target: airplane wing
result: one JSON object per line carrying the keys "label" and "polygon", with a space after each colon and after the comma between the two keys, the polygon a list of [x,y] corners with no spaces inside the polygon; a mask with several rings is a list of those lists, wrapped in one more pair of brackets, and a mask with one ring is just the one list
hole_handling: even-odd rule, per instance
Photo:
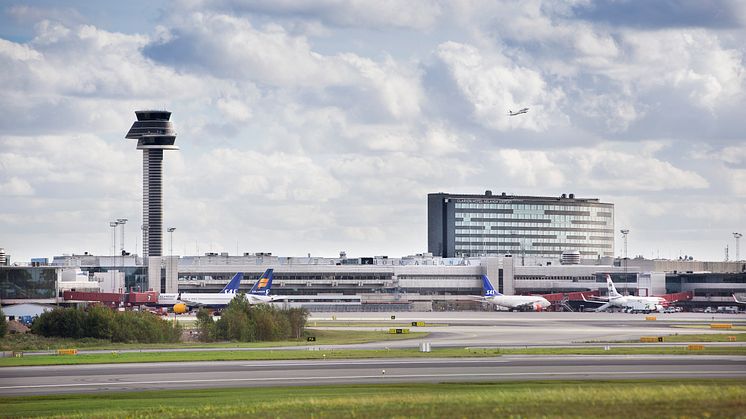
{"label": "airplane wing", "polygon": [[594,296],[590,296],[591,299],[586,299],[585,295],[581,292],[581,296],[583,300],[583,301],[593,303],[602,304],[604,303],[608,303],[608,298]]}
{"label": "airplane wing", "polygon": [[732,294],[734,301],[739,304],[746,304],[746,301],[740,300],[737,298],[735,294]]}
{"label": "airplane wing", "polygon": [[610,303],[606,303],[596,308],[596,312],[604,311],[605,310],[611,306],[611,304]]}

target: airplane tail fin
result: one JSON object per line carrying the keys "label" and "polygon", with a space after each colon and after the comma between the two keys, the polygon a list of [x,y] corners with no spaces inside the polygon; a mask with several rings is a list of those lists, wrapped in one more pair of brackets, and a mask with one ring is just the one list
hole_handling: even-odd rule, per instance
{"label": "airplane tail fin", "polygon": [[269,295],[272,283],[273,277],[273,269],[270,268],[266,270],[262,276],[258,279],[250,290],[249,294],[256,295]]}
{"label": "airplane tail fin", "polygon": [[617,292],[617,291],[614,284],[611,279],[610,275],[607,274],[606,278],[608,291],[608,296],[611,297],[619,297],[622,295]]}
{"label": "airplane tail fin", "polygon": [[496,296],[503,295],[494,289],[494,288],[489,279],[486,275],[482,275],[483,289],[484,296]]}
{"label": "airplane tail fin", "polygon": [[231,280],[220,292],[221,293],[229,293],[233,294],[237,293],[238,290],[240,285],[240,281],[241,281],[243,277],[243,273],[239,272],[239,273],[235,274],[233,278]]}

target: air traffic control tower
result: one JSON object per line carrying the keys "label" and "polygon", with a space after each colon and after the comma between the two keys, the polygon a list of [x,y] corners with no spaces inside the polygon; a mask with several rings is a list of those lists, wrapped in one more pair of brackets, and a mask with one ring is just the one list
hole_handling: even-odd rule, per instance
{"label": "air traffic control tower", "polygon": [[135,112],[137,119],[127,133],[125,139],[138,139],[137,148],[143,152],[143,257],[162,257],[162,240],[163,234],[162,221],[163,217],[162,206],[162,166],[164,150],[178,150],[179,148],[175,145],[176,133],[170,120],[171,112],[160,110],[139,110]]}

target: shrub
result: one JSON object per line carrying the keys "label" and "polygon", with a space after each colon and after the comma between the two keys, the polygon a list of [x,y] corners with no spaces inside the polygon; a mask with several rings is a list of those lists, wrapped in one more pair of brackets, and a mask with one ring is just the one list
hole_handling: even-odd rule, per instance
{"label": "shrub", "polygon": [[197,318],[198,340],[205,342],[213,342],[216,338],[216,327],[215,322],[212,317],[208,309],[204,308],[200,308],[197,313]]}
{"label": "shrub", "polygon": [[162,319],[148,312],[122,311],[124,312],[113,311],[103,306],[93,306],[86,310],[71,308],[57,308],[42,314],[34,320],[31,329],[33,333],[47,337],[88,338],[106,339],[115,342],[136,342],[143,343],[176,342],[180,340],[182,328],[178,325]]}
{"label": "shrub", "polygon": [[[223,311],[220,319],[212,325],[199,323],[200,327],[201,339],[233,340],[245,342],[258,341],[267,341],[287,339],[293,337],[298,338],[302,337],[308,313],[305,309],[279,310],[270,305],[259,305],[251,306],[243,294],[238,294]],[[205,330],[212,330],[212,333],[205,334]]]}

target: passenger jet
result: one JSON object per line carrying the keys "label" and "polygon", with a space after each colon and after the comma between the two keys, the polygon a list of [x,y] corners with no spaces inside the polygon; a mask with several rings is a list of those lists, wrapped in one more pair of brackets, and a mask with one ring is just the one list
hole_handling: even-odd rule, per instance
{"label": "passenger jet", "polygon": [[[180,303],[190,307],[223,307],[229,304],[230,302],[238,293],[240,282],[243,277],[243,273],[237,273],[225,287],[219,293],[195,293],[161,294],[159,297],[159,304],[175,304],[174,307]],[[267,303],[283,298],[269,295],[271,288],[273,276],[273,269],[267,269],[263,275],[256,281],[246,297],[249,303],[253,305]]]}
{"label": "passenger jet", "polygon": [[522,311],[540,311],[550,306],[550,302],[543,297],[539,296],[504,295],[495,290],[487,276],[482,274],[483,290],[484,296],[479,298],[485,301],[495,305],[507,308],[511,311],[517,310]]}
{"label": "passenger jet", "polygon": [[597,311],[603,311],[611,307],[617,307],[634,312],[651,312],[655,311],[662,312],[669,303],[665,298],[657,297],[624,296],[618,293],[611,278],[607,273],[606,278],[608,293],[608,297],[590,297],[593,299],[588,301],[582,293],[583,301],[594,303],[602,303],[602,305],[595,310]]}

